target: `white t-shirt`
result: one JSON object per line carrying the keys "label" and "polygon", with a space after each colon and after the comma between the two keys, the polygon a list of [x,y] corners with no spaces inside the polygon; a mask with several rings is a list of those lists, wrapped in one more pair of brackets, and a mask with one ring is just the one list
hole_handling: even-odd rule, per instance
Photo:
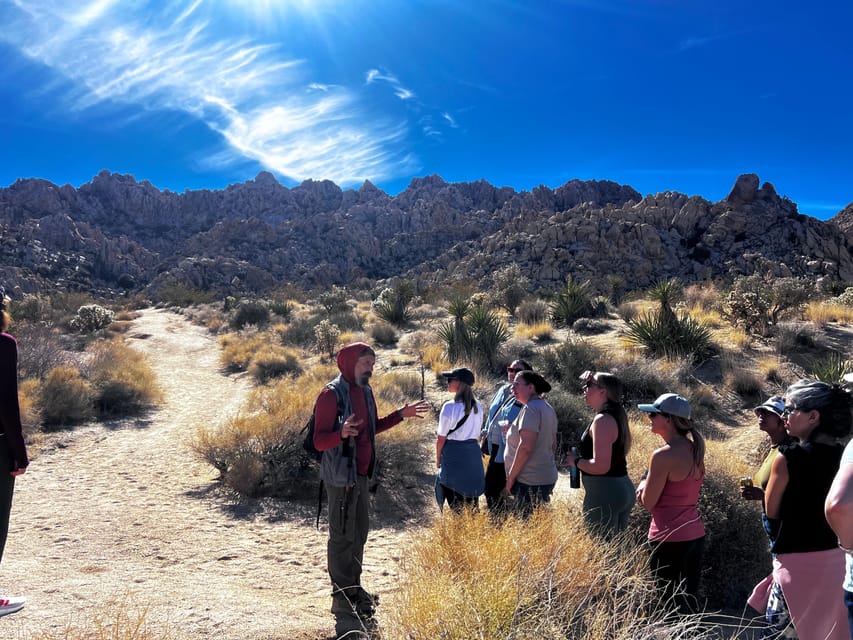
{"label": "white t-shirt", "polygon": [[448,401],[442,407],[439,417],[437,432],[438,436],[447,436],[451,440],[459,440],[478,439],[480,435],[484,417],[483,409],[480,402],[476,400],[476,413],[473,408],[467,419],[461,426],[448,436],[448,432],[454,428],[464,414],[464,404],[460,402]]}
{"label": "white t-shirt", "polygon": [[[849,553],[845,553],[845,560],[846,564],[845,579],[843,585],[843,587],[846,591],[853,592],[853,556]],[[847,464],[853,464],[853,439],[846,446],[840,462],[840,466]]]}

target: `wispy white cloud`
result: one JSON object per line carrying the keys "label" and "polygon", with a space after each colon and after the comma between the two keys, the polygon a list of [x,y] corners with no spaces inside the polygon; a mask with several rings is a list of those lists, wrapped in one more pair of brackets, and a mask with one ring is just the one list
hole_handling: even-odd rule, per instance
{"label": "wispy white cloud", "polygon": [[370,69],[366,74],[365,79],[365,83],[369,85],[378,82],[384,82],[389,84],[392,88],[396,96],[402,100],[409,100],[415,97],[414,92],[403,86],[397,77],[392,74],[375,69]]}
{"label": "wispy white cloud", "polygon": [[[234,39],[215,39],[211,25],[199,19],[202,0],[153,8],[141,1],[93,0],[70,11],[65,0],[34,2],[16,0],[16,29],[3,29],[0,39],[68,78],[77,89],[67,94],[67,108],[83,111],[100,104],[129,104],[150,112],[175,110],[190,114],[221,134],[230,147],[216,154],[217,161],[254,159],[275,172],[292,179],[327,178],[345,186],[366,180],[379,180],[400,173],[401,160],[395,150],[406,135],[405,124],[380,120],[361,106],[358,95],[340,86],[304,82],[309,72],[306,60],[284,56],[278,46]],[[395,79],[377,72],[370,81],[388,81],[402,100],[415,95]],[[129,9],[141,9],[144,13],[135,18]]]}
{"label": "wispy white cloud", "polygon": [[455,120],[449,113],[446,112],[442,114],[442,117],[449,123],[452,128],[458,128],[458,125]]}

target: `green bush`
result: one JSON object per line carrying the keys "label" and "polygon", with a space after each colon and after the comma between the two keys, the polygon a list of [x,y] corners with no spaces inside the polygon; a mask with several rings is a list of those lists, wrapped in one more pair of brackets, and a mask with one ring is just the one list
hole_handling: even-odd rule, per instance
{"label": "green bush", "polygon": [[157,293],[159,300],[168,306],[184,307],[188,307],[211,303],[215,300],[215,294],[211,291],[203,291],[178,282],[172,282],[162,287]]}
{"label": "green bush", "polygon": [[53,311],[50,299],[41,295],[25,294],[21,300],[13,302],[11,306],[11,314],[18,324],[19,322],[37,323],[50,322],[53,316]]}
{"label": "green bush", "polygon": [[314,329],[318,322],[317,318],[298,318],[291,321],[281,336],[282,344],[308,349],[313,348],[315,341],[315,336]]}
{"label": "green bush", "polygon": [[93,394],[91,386],[81,375],[77,369],[67,366],[59,366],[49,371],[39,391],[39,408],[45,425],[51,427],[68,425],[83,421],[91,417],[93,406]]}
{"label": "green bush", "polygon": [[668,316],[661,311],[645,313],[628,322],[625,334],[628,341],[643,348],[648,357],[664,357],[670,359],[689,357],[695,361],[701,360],[711,352],[711,334],[709,329],[685,313],[679,316]]}
{"label": "green bush", "polygon": [[317,299],[318,304],[323,308],[327,317],[344,312],[351,312],[351,307],[348,301],[349,295],[346,289],[335,285],[320,293]]}
{"label": "green bush", "polygon": [[845,306],[853,306],[853,287],[847,287],[844,291],[837,296],[833,298],[831,298],[828,302]]}
{"label": "green bush", "polygon": [[600,334],[609,331],[610,327],[606,322],[600,320],[589,318],[580,318],[572,324],[572,331],[581,334]]}
{"label": "green bush", "polygon": [[239,330],[249,325],[260,327],[264,327],[269,322],[270,316],[270,312],[269,308],[265,303],[255,300],[248,300],[246,301],[241,301],[237,306],[230,323],[232,327]]}

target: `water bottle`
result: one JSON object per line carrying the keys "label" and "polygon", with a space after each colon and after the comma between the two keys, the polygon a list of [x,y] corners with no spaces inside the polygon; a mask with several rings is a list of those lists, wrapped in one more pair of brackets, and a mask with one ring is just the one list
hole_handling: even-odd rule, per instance
{"label": "water bottle", "polygon": [[[570,488],[574,489],[578,489],[580,486],[580,472],[577,466],[569,466]],[[578,454],[577,447],[572,447],[570,451],[573,458],[577,460]]]}

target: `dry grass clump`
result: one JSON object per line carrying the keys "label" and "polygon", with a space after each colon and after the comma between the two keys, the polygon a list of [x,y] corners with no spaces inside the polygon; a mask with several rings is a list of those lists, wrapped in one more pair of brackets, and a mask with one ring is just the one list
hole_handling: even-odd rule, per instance
{"label": "dry grass clump", "polygon": [[156,628],[148,622],[148,608],[138,604],[127,595],[110,601],[90,612],[86,620],[76,620],[66,623],[61,630],[36,633],[19,632],[17,636],[18,640],[170,640],[175,637],[170,630],[170,625],[165,623],[157,624]]}
{"label": "dry grass clump", "polygon": [[92,414],[93,408],[93,392],[92,387],[76,368],[69,366],[59,366],[49,371],[40,388],[38,403],[44,425],[50,427],[54,427],[77,423],[89,418]]}
{"label": "dry grass clump", "polygon": [[300,363],[302,357],[298,350],[268,343],[264,348],[260,349],[251,360],[248,371],[259,383],[263,384],[275,378],[298,375],[302,370]]}
{"label": "dry grass clump", "polygon": [[853,306],[846,305],[829,301],[822,302],[812,302],[807,305],[804,311],[804,315],[805,319],[822,327],[830,323],[836,323],[849,324],[853,323]]}
{"label": "dry grass clump", "polygon": [[704,282],[686,286],[683,291],[683,298],[687,307],[691,309],[691,315],[698,318],[694,313],[701,309],[707,312],[717,312],[718,318],[721,307],[722,294],[717,284],[712,282]]}
{"label": "dry grass clump", "polygon": [[94,388],[94,402],[100,413],[109,415],[137,413],[151,406],[162,402],[163,395],[152,369],[142,354],[120,340],[110,340],[93,343],[88,350],[90,357],[87,364],[88,378]]}
{"label": "dry grass clump", "polygon": [[552,323],[547,321],[544,321],[531,324],[520,323],[516,325],[514,333],[516,337],[537,342],[546,342],[552,339],[554,332],[554,328]]}
{"label": "dry grass clump", "polygon": [[493,527],[487,515],[481,513],[447,514],[418,536],[402,560],[402,587],[392,596],[382,628],[388,637],[416,640],[439,638],[464,640],[501,638],[532,639],[565,637],[589,640],[624,640],[640,638],[706,638],[699,616],[678,618],[659,605],[648,571],[646,554],[626,538],[607,546],[589,536],[579,515],[559,507],[539,510],[528,522],[510,518],[499,527]]}

